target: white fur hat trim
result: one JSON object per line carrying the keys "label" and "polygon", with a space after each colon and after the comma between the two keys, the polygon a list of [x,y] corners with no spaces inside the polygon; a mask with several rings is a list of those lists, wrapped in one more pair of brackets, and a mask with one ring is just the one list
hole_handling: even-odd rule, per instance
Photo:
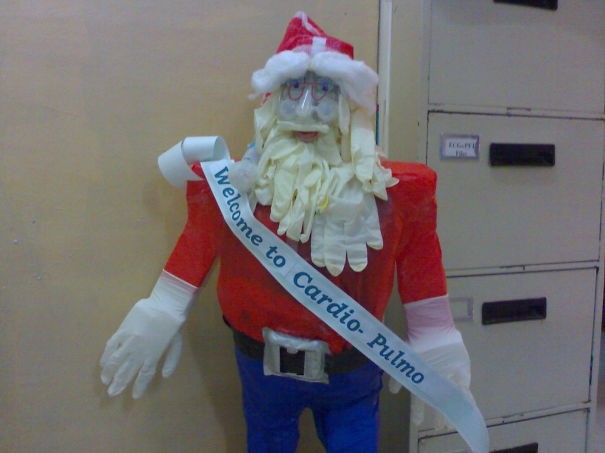
{"label": "white fur hat trim", "polygon": [[348,98],[364,108],[371,114],[375,113],[376,103],[376,89],[378,82],[378,76],[375,71],[361,61],[351,59],[348,55],[333,51],[327,51],[319,52],[312,56],[303,51],[291,51],[287,50],[279,53],[269,58],[264,68],[258,70],[253,73],[251,83],[256,95],[273,92],[288,79],[302,77],[306,71],[312,71],[319,75],[330,78],[338,84],[341,90]]}

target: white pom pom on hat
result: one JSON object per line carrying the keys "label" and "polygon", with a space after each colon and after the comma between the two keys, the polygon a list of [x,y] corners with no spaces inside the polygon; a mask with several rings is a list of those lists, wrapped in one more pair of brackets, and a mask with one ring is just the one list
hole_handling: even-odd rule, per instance
{"label": "white pom pom on hat", "polygon": [[297,12],[290,21],[275,55],[269,58],[264,67],[253,73],[251,83],[256,95],[260,95],[272,92],[288,79],[301,77],[307,71],[312,71],[322,76],[331,78],[339,85],[341,90],[350,100],[363,107],[371,114],[375,113],[376,103],[376,89],[378,82],[378,77],[374,70],[361,61],[354,60],[354,50],[352,45],[333,37],[329,36],[303,12]]}

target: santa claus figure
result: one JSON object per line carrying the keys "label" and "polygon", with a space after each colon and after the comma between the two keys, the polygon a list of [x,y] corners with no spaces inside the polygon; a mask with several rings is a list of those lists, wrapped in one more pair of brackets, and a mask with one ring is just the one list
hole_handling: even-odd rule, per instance
{"label": "santa claus figure", "polygon": [[[242,160],[229,169],[234,184],[254,201],[254,216],[326,277],[381,321],[395,280],[408,320],[408,344],[440,372],[467,390],[471,381],[468,355],[451,316],[436,227],[435,174],[422,164],[385,161],[376,151],[372,121],[378,77],[365,63],[354,59],[353,46],[328,35],[302,12],[294,15],[276,52],[252,77],[252,86],[263,104],[254,112],[256,139]],[[328,452],[376,452],[378,439],[378,405],[383,371],[292,297],[241,243],[227,227],[199,164],[192,166],[196,177],[187,182],[188,220],[184,230],[150,296],[136,303],[108,344],[101,360],[102,378],[111,396],[121,393],[133,379],[133,397],[140,398],[155,373],[160,358],[166,354],[162,374],[166,377],[174,371],[182,342],[178,332],[198,289],[215,260],[221,258],[217,292],[225,321],[233,332],[237,362],[242,384],[249,452],[295,452],[298,439],[298,418],[305,407],[312,410],[319,437]],[[319,374],[307,372],[318,362],[322,368]],[[416,422],[422,417],[421,406],[415,407]],[[320,298],[310,290],[309,297]]]}

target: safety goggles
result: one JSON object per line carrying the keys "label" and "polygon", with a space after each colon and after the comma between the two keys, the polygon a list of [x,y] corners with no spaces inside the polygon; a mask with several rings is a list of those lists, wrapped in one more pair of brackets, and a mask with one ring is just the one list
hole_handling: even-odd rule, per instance
{"label": "safety goggles", "polygon": [[307,73],[304,77],[287,80],[282,86],[282,93],[287,96],[287,98],[293,101],[297,101],[301,99],[309,88],[313,101],[318,102],[327,97],[337,99],[339,91],[338,85],[328,78],[318,76],[313,73]]}

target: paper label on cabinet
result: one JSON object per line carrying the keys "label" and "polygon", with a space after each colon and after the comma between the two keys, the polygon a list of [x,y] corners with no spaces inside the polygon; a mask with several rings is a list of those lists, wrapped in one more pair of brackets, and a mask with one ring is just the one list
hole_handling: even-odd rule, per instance
{"label": "paper label on cabinet", "polygon": [[479,135],[442,134],[441,139],[441,146],[440,153],[441,159],[479,159]]}

